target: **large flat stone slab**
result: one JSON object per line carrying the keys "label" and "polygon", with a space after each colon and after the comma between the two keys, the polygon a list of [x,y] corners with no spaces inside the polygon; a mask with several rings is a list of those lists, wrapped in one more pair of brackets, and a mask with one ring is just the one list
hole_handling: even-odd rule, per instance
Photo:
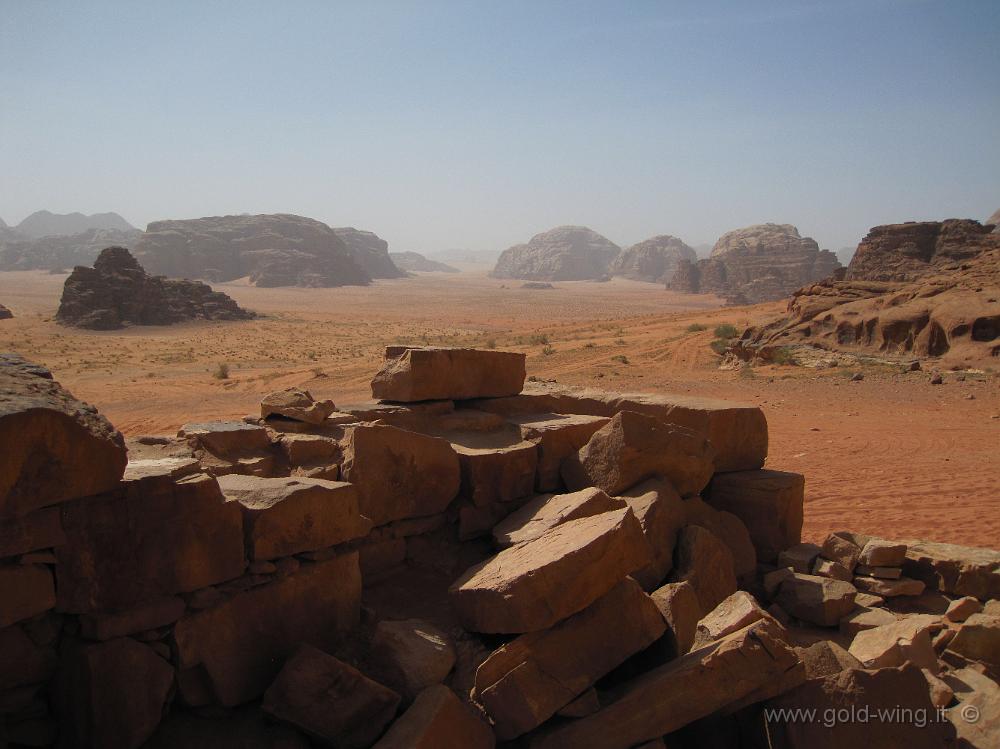
{"label": "large flat stone slab", "polygon": [[525,357],[523,353],[458,348],[391,346],[385,349],[385,363],[371,383],[373,397],[387,401],[410,402],[432,400],[487,398],[515,395],[521,391],[525,377]]}
{"label": "large flat stone slab", "polygon": [[433,685],[424,690],[407,710],[375,745],[372,749],[493,749],[497,740],[489,725],[478,716],[449,689],[442,685]]}
{"label": "large flat stone slab", "polygon": [[618,509],[623,509],[626,505],[625,501],[619,498],[612,498],[600,489],[592,487],[566,494],[549,494],[539,495],[508,516],[493,529],[494,540],[500,548],[504,548],[536,539],[553,528],[566,522]]}
{"label": "large flat stone slab", "polygon": [[562,463],[567,457],[575,453],[587,443],[592,435],[610,420],[606,417],[544,413],[512,414],[508,420],[519,428],[522,438],[537,446],[538,458],[535,489],[539,492],[556,492],[564,488],[560,472]]}
{"label": "large flat stone slab", "polygon": [[930,588],[958,596],[972,595],[983,601],[990,599],[1000,599],[1000,551],[989,549],[915,540],[901,541],[907,545],[906,557],[903,564],[904,575],[921,580]]}
{"label": "large flat stone slab", "polygon": [[606,593],[626,576],[649,563],[650,553],[641,528],[633,512],[626,508],[561,524],[534,540],[502,551],[490,559],[471,568],[450,586],[449,593],[454,608],[464,626],[471,631],[490,633],[521,633],[544,629],[581,610]]}

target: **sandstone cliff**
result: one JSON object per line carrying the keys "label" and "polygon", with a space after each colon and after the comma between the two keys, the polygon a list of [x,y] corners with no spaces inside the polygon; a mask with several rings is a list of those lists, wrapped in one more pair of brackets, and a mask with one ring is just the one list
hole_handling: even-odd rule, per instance
{"label": "sandstone cliff", "polygon": [[459,272],[458,269],[444,263],[429,259],[423,255],[412,251],[405,251],[407,252],[390,253],[390,256],[397,267],[408,272],[441,272],[454,273]]}
{"label": "sandstone cliff", "polygon": [[595,280],[607,278],[610,266],[620,251],[619,247],[603,236],[586,227],[574,226],[562,226],[536,235],[527,243],[510,247],[501,254],[491,275],[495,278],[554,281]]}
{"label": "sandstone cliff", "polygon": [[313,219],[287,214],[264,214],[214,217],[186,220],[159,221],[151,223],[135,245],[135,257],[152,273],[174,277],[227,281],[247,276],[257,286],[287,286],[326,287],[369,284],[372,277],[354,259],[344,242],[329,226]]}
{"label": "sandstone cliff", "polygon": [[358,230],[352,227],[333,228],[334,233],[342,240],[356,263],[373,279],[406,277],[406,273],[399,269],[393,261],[388,250],[388,243],[372,232],[368,231]]}
{"label": "sandstone cliff", "polygon": [[686,260],[693,263],[697,258],[695,251],[681,240],[669,235],[658,235],[622,250],[610,267],[611,275],[624,277],[636,280],[654,282],[669,282],[681,261]]}
{"label": "sandstone cliff", "polygon": [[102,252],[92,268],[77,266],[65,283],[57,320],[64,325],[101,330],[115,329],[128,325],[166,325],[193,319],[224,320],[241,320],[253,318],[255,314],[241,308],[228,296],[201,282],[149,276],[125,247],[109,247]]}
{"label": "sandstone cliff", "polygon": [[682,261],[668,285],[670,289],[687,293],[716,293],[734,304],[756,303],[784,298],[804,284],[828,277],[841,266],[835,254],[827,250],[821,250],[813,239],[801,236],[795,226],[768,223],[731,231],[723,235],[715,245],[709,258],[696,262]]}

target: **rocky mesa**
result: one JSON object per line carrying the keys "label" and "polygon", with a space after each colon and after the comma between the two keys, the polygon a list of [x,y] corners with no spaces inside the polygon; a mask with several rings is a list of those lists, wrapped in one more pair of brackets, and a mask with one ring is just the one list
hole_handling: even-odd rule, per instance
{"label": "rocky mesa", "polygon": [[167,325],[195,319],[214,320],[245,320],[255,317],[254,313],[239,307],[233,299],[201,282],[149,275],[125,247],[109,247],[102,251],[92,267],[77,266],[66,281],[56,319],[63,325],[99,330],[117,329],[129,325]]}
{"label": "rocky mesa", "polygon": [[695,251],[681,240],[669,235],[659,235],[638,243],[622,250],[611,265],[610,270],[611,275],[648,282],[667,283],[672,279],[681,261],[696,262],[697,258]]}
{"label": "rocky mesa", "polygon": [[511,246],[501,254],[491,274],[493,278],[548,281],[601,280],[608,278],[611,264],[619,254],[620,248],[605,237],[586,227],[578,226],[561,226],[533,236],[528,243]]}

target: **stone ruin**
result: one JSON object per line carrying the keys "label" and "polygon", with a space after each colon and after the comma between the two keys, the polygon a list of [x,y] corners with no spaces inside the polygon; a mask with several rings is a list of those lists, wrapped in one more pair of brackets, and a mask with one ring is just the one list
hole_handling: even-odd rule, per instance
{"label": "stone ruin", "polygon": [[[41,367],[7,354],[0,363],[0,746],[65,747],[441,748],[890,747],[997,746],[1000,727],[1000,552],[912,540],[894,541],[837,531],[819,545],[802,543],[804,476],[763,468],[768,448],[767,423],[759,408],[700,398],[568,390],[552,385],[525,387],[524,355],[496,351],[393,347],[371,385],[377,402],[339,406],[296,389],[271,394],[243,421],[187,423],[176,436],[126,439],[92,408],[74,399]],[[891,718],[861,721],[836,716],[896,709]]]}

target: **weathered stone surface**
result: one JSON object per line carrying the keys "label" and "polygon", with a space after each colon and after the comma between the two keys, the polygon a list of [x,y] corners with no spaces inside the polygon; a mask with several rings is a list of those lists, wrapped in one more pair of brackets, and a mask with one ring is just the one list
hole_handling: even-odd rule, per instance
{"label": "weathered stone surface", "polygon": [[336,410],[335,404],[329,399],[317,401],[309,391],[295,387],[273,392],[265,396],[261,401],[261,418],[266,419],[272,415],[316,425],[322,424],[327,417]]}
{"label": "weathered stone surface", "polygon": [[623,411],[616,414],[607,425],[598,430],[578,452],[564,460],[561,471],[568,488],[575,490],[590,486],[597,486],[612,495],[619,494],[645,479],[660,475],[667,479],[682,496],[692,496],[705,488],[713,472],[713,451],[707,440],[688,429],[668,426],[656,418],[629,411]]}
{"label": "weathered stone surface", "polygon": [[617,584],[623,577],[648,564],[650,553],[637,520],[629,508],[567,522],[550,530],[535,540],[502,551],[494,557],[467,570],[449,589],[450,599],[464,626],[472,631],[492,633],[518,633],[544,629],[583,609]]}
{"label": "weathered stone surface", "polygon": [[601,708],[600,698],[595,688],[591,687],[583,692],[571,702],[558,710],[556,714],[561,717],[573,718],[577,718],[592,714]]}
{"label": "weathered stone surface", "polygon": [[395,715],[401,697],[386,687],[373,681],[346,663],[309,645],[301,645],[288,660],[264,695],[262,710],[280,720],[291,724],[322,743],[345,749],[364,749],[372,745]]}
{"label": "weathered stone surface", "polygon": [[810,573],[815,575],[850,582],[853,580],[853,574],[839,563],[822,557],[817,557]]}
{"label": "weathered stone surface", "polygon": [[251,476],[229,475],[218,478],[219,485],[227,501],[235,503],[242,509],[247,552],[252,560],[268,560],[336,545],[366,535],[371,529],[371,522],[360,514],[357,490],[349,483],[303,478],[262,478]]}
{"label": "weathered stone surface", "polygon": [[858,558],[858,563],[869,567],[889,567],[902,565],[906,557],[907,545],[881,539],[871,539],[864,546]]}
{"label": "weathered stone surface", "polygon": [[180,597],[167,597],[147,603],[126,611],[111,613],[88,614],[80,617],[80,633],[85,638],[104,641],[168,625],[178,620],[185,612],[185,602]]}
{"label": "weathered stone surface", "polygon": [[524,414],[509,416],[510,421],[519,427],[523,439],[537,446],[538,460],[536,472],[536,491],[541,492],[553,492],[562,489],[561,465],[566,458],[575,453],[586,444],[594,433],[608,422],[608,418],[600,416],[555,414]]}
{"label": "weathered stone surface", "polygon": [[302,642],[331,647],[342,634],[358,624],[360,616],[361,577],[356,552],[342,555],[328,561],[304,565],[294,574],[235,595],[214,607],[188,615],[176,623],[174,634],[179,669],[200,667],[219,702],[228,706],[237,705],[259,696],[275,676],[285,658]]}
{"label": "weathered stone surface", "polygon": [[[960,702],[946,712],[947,717],[955,729],[958,737],[972,747],[995,747],[995,739],[1000,733],[1000,684],[970,668],[963,668],[942,676]],[[968,719],[973,714],[977,719],[973,722]],[[969,711],[969,707],[974,708],[975,713]]]}
{"label": "weathered stone surface", "polygon": [[784,643],[776,625],[763,619],[710,645],[653,670],[623,685],[606,706],[594,714],[552,729],[531,742],[532,749],[561,749],[566,746],[578,749],[624,749],[661,737],[730,705],[765,685],[778,680],[798,663],[795,653]]}
{"label": "weathered stone surface", "polygon": [[681,259],[694,263],[697,259],[695,251],[678,238],[668,235],[658,235],[622,250],[612,263],[609,270],[612,276],[620,276],[641,281],[667,283],[672,278]]}
{"label": "weathered stone surface", "polygon": [[424,621],[412,619],[396,621],[382,621],[376,627],[372,642],[372,658],[375,670],[382,681],[407,699],[412,700],[427,687],[443,682],[454,666],[456,657],[455,649],[447,635],[436,627]]}
{"label": "weathered stone surface", "polygon": [[853,579],[854,586],[859,590],[883,597],[910,596],[918,596],[924,592],[925,585],[922,581],[904,577],[893,580],[855,575]]}
{"label": "weathered stone surface", "polygon": [[0,627],[4,627],[43,612],[54,607],[56,600],[54,585],[51,571],[44,565],[0,565]]}
{"label": "weathered stone surface", "polygon": [[840,620],[839,627],[841,632],[852,637],[861,631],[895,623],[898,619],[890,612],[881,608],[870,608],[862,606],[857,607]]}
{"label": "weathered stone surface", "polygon": [[68,542],[56,549],[57,605],[60,610],[75,613],[122,610],[165,596],[191,591],[240,576],[245,568],[242,518],[238,506],[226,502],[215,479],[201,473],[175,482],[161,478],[124,483],[117,491],[62,506],[62,523]]}
{"label": "weathered stone surface", "polygon": [[107,247],[98,256],[93,267],[77,266],[66,280],[56,318],[63,325],[99,330],[110,330],[132,325],[168,325],[194,319],[221,320],[244,320],[256,317],[255,313],[243,309],[229,296],[199,281],[150,276],[125,247]]}
{"label": "weathered stone surface", "polygon": [[584,610],[560,622],[550,629],[523,635],[495,651],[477,670],[474,697],[482,703],[494,722],[498,739],[507,740],[525,733],[540,725],[628,657],[656,641],[665,632],[665,623],[656,606],[634,580],[626,579]]}
{"label": "weathered stone surface", "polygon": [[832,533],[827,536],[821,548],[822,557],[838,564],[851,575],[858,563],[862,550],[849,539],[836,533]]}
{"label": "weathered stone surface", "polygon": [[330,466],[338,461],[341,450],[338,442],[331,438],[318,435],[304,434],[282,434],[278,442],[278,446],[291,467],[311,466]]}
{"label": "weathered stone surface", "polygon": [[52,379],[48,370],[28,362],[15,354],[2,354],[0,358],[0,443],[5,447],[0,453],[0,517],[23,516],[39,508],[60,503],[73,498],[93,495],[112,489],[122,477],[127,462],[124,437],[92,407],[79,401]]}
{"label": "weathered stone surface", "polygon": [[684,500],[668,482],[660,479],[650,479],[625,492],[621,497],[633,511],[639,521],[651,551],[651,561],[649,565],[633,573],[632,577],[647,591],[656,590],[665,579],[673,566],[673,554],[678,535],[685,522]]}
{"label": "weathered stone surface", "polygon": [[129,460],[123,478],[127,482],[162,477],[177,479],[196,474],[202,471],[199,461],[193,457],[181,457],[142,458]]}
{"label": "weathered stone surface", "polygon": [[345,245],[349,253],[359,267],[373,279],[388,278],[403,278],[408,275],[396,266],[388,251],[388,243],[371,231],[358,230],[352,227],[335,227],[332,231]]}
{"label": "weathered stone surface", "polygon": [[713,508],[698,497],[694,497],[683,500],[682,505],[686,524],[700,526],[713,533],[719,540],[723,542],[732,554],[734,570],[738,580],[747,580],[755,575],[757,567],[756,552],[747,528],[739,518],[731,513]]}
{"label": "weathered stone surface", "polygon": [[453,442],[452,447],[458,456],[461,474],[461,485],[460,494],[479,506],[484,506],[498,502],[507,502],[530,495],[534,491],[538,451],[534,444],[523,441],[512,445],[500,447],[477,447],[464,445]]}
{"label": "weathered stone surface", "polygon": [[13,319],[13,313],[4,305],[0,304],[0,320],[5,319]]}
{"label": "weathered stone surface", "polygon": [[971,596],[967,596],[962,598],[956,599],[949,604],[945,614],[945,618],[952,622],[964,622],[970,615],[983,612],[983,605],[975,598]]}
{"label": "weathered stone surface", "polygon": [[702,617],[702,613],[697,595],[692,585],[686,581],[667,584],[657,589],[650,596],[668,626],[663,638],[667,651],[666,655],[671,658],[683,655],[690,651],[694,643],[698,623]]}
{"label": "weathered stone surface", "polygon": [[832,675],[848,669],[859,669],[863,666],[857,659],[841,646],[831,640],[820,640],[805,648],[797,648],[796,651],[804,666],[806,678],[811,679]]}
{"label": "weathered stone surface", "polygon": [[971,595],[982,601],[989,599],[1000,599],[1000,551],[924,541],[907,541],[906,559],[903,565],[905,575],[923,581],[928,587],[955,595]]}
{"label": "weathered stone surface", "polygon": [[202,449],[218,457],[234,459],[247,454],[263,452],[271,448],[266,429],[258,424],[251,424],[240,421],[217,421],[184,424],[178,432],[178,437],[185,438],[194,449]]}
{"label": "weathered stone surface", "polygon": [[717,509],[729,512],[740,518],[749,532],[759,560],[771,564],[775,562],[780,552],[800,543],[803,520],[804,477],[800,474],[770,470],[754,470],[715,474],[703,495],[706,502]]}
{"label": "weathered stone surface", "polygon": [[854,568],[854,573],[859,576],[873,577],[883,579],[895,580],[901,578],[902,574],[902,567],[870,567],[863,565],[859,565]]}
{"label": "weathered stone surface", "polygon": [[61,545],[66,539],[61,526],[61,516],[58,506],[39,510],[21,517],[12,517],[0,521],[0,558],[10,557],[28,552]]}
{"label": "weathered stone surface", "polygon": [[709,612],[737,589],[737,582],[734,569],[732,554],[726,545],[711,532],[699,526],[694,525],[683,528],[679,535],[675,555],[675,566],[671,574],[671,580],[675,582],[688,581],[694,589],[702,612]]}
{"label": "weathered stone surface", "polygon": [[623,499],[610,497],[600,489],[592,487],[566,494],[553,495],[549,494],[539,495],[508,516],[493,529],[493,537],[498,547],[504,548],[535,539],[551,529],[566,522],[623,508],[627,505]]}
{"label": "weathered stone surface", "polygon": [[457,495],[460,487],[460,467],[458,457],[447,441],[388,426],[365,425],[348,428],[344,444],[341,474],[345,480],[354,484],[358,491],[361,512],[377,526],[395,520],[411,517],[432,515],[443,511]]}
{"label": "weathered stone surface", "polygon": [[168,662],[159,656],[149,647],[129,638],[118,638],[105,643],[75,648],[72,653],[63,658],[61,670],[57,679],[60,720],[68,745],[92,747],[96,749],[136,749],[150,737],[160,722],[169,691],[173,683],[173,670]]}
{"label": "weathered stone surface", "polygon": [[669,425],[684,427],[708,439],[714,449],[715,472],[752,470],[762,468],[768,451],[767,422],[760,407],[728,401],[673,394],[619,393],[592,389],[574,388],[548,383],[529,383],[521,395],[509,398],[475,401],[475,407],[510,416],[545,412],[561,414],[580,414],[608,417],[625,410],[652,416]]}
{"label": "weathered stone surface", "polygon": [[57,663],[56,654],[52,647],[36,644],[28,635],[22,626],[15,625],[0,628],[0,691],[22,686],[46,682],[55,670]]}
{"label": "weathered stone surface", "polygon": [[966,621],[960,626],[955,636],[948,645],[948,649],[967,658],[991,664],[1000,667],[1000,617],[978,613],[970,615]]}
{"label": "weathered stone surface", "polygon": [[[954,733],[950,725],[936,720],[937,713],[930,700],[928,685],[920,669],[912,664],[899,668],[885,668],[872,671],[849,669],[817,679],[811,679],[798,688],[772,700],[768,707],[777,710],[815,710],[817,716],[828,716],[829,720],[773,720],[767,725],[775,747],[786,749],[841,749],[854,746],[867,746],[891,749],[939,749],[950,746]],[[837,720],[837,714],[848,716],[900,715],[896,720],[853,719]],[[902,716],[918,716],[913,721]]]}
{"label": "weathered stone surface", "polygon": [[940,625],[939,620],[929,615],[914,615],[897,620],[892,623],[861,631],[854,638],[848,651],[861,662],[865,668],[879,668],[900,666],[908,661],[921,667],[937,671],[937,659],[931,643],[931,631]]}
{"label": "weathered stone surface", "polygon": [[607,278],[611,264],[619,254],[620,248],[605,237],[584,226],[560,226],[534,236],[526,243],[510,247],[502,252],[491,274],[493,278],[550,281],[594,280]]}
{"label": "weathered stone surface", "polygon": [[782,580],[774,600],[791,615],[807,622],[821,626],[833,627],[838,625],[839,621],[850,613],[854,607],[854,601],[857,590],[850,583],[806,574],[796,573]]}
{"label": "weathered stone surface", "polygon": [[796,573],[810,574],[814,565],[815,560],[821,551],[820,547],[811,543],[800,543],[783,551],[779,554],[777,563],[779,567],[791,567]]}
{"label": "weathered stone surface", "polygon": [[371,382],[373,397],[381,400],[403,402],[434,400],[486,398],[516,395],[523,387],[525,376],[525,357],[524,353],[457,348],[390,346],[385,349],[386,362]]}
{"label": "weathered stone surface", "polygon": [[407,710],[375,745],[372,749],[494,749],[495,737],[490,727],[457,698],[451,690],[442,685],[434,685],[424,690]]}
{"label": "weathered stone surface", "polygon": [[758,604],[752,595],[744,591],[737,591],[723,601],[697,623],[693,648],[697,649],[749,625],[758,620],[771,617]]}

